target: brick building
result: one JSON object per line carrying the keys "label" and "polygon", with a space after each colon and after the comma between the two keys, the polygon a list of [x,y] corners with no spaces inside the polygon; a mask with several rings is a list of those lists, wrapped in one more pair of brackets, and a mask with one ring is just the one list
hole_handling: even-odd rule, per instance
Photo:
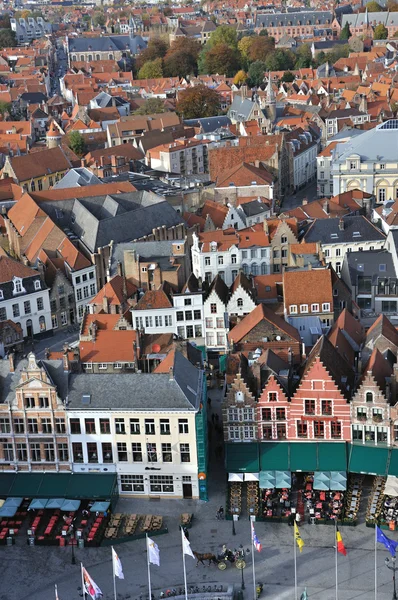
{"label": "brick building", "polygon": [[222,406],[222,415],[224,427],[224,440],[237,442],[246,441],[252,441],[257,439],[257,427],[256,422],[257,418],[256,411],[256,399],[239,372],[232,383]]}

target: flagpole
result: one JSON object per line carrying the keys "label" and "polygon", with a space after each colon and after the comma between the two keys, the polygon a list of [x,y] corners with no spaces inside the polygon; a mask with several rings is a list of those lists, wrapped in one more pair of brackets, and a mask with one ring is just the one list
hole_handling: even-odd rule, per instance
{"label": "flagpole", "polygon": [[186,571],[185,556],[183,540],[184,533],[181,525],[181,540],[182,546],[183,564],[184,580],[185,596],[185,600],[188,600],[187,583]]}
{"label": "flagpole", "polygon": [[[150,564],[148,546],[148,535],[146,532],[146,540],[147,560],[147,564],[148,580],[149,596],[149,600],[152,600],[151,583]],[[116,596],[115,595],[115,600],[116,600]]]}
{"label": "flagpole", "polygon": [[112,562],[113,578],[114,596],[114,600],[118,600],[117,599],[116,580],[115,571],[114,549],[113,546],[111,547],[112,553]]}
{"label": "flagpole", "polygon": [[83,568],[83,564],[81,561],[81,570],[82,586],[82,590],[83,600],[85,600],[86,596],[85,589],[84,579]]}
{"label": "flagpole", "polygon": [[336,594],[335,596],[336,600],[338,600],[338,558],[337,537],[337,517],[336,515],[335,524],[335,576]]}
{"label": "flagpole", "polygon": [[296,547],[297,545],[296,541],[295,528],[293,524],[293,537],[294,557],[294,569],[295,589],[295,600],[298,600],[298,595],[297,576],[297,549]]}
{"label": "flagpole", "polygon": [[375,578],[374,576],[375,584],[375,600],[377,600],[377,523],[375,523]]}
{"label": "flagpole", "polygon": [[[253,596],[254,600],[257,600],[256,582],[255,579],[255,564],[254,559],[255,561],[254,544],[253,525],[253,521],[251,521],[251,535],[252,545],[251,543],[252,549],[252,564],[253,584]],[[254,520],[255,517],[250,517]]]}

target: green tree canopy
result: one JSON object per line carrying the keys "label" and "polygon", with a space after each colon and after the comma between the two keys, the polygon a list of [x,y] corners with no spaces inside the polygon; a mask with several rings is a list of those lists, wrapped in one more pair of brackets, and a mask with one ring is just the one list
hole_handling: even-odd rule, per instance
{"label": "green tree canopy", "polygon": [[12,30],[8,29],[0,29],[0,48],[4,48],[17,46],[16,45],[16,38],[15,34]]}
{"label": "green tree canopy", "polygon": [[366,4],[366,9],[367,7],[368,12],[380,12],[385,10],[383,7],[374,0],[372,0]]}
{"label": "green tree canopy", "polygon": [[167,43],[163,39],[156,37],[149,40],[147,47],[139,55],[136,60],[136,67],[138,71],[143,65],[149,61],[153,61],[159,58],[163,58],[166,54],[169,48]]}
{"label": "green tree canopy", "polygon": [[139,71],[137,75],[138,79],[154,79],[163,77],[162,60],[161,58],[154,59],[156,60],[146,62]]}
{"label": "green tree canopy", "polygon": [[201,49],[200,43],[195,40],[187,38],[178,38],[169,48],[164,58],[164,73],[168,76],[174,76],[185,77],[191,74],[197,74],[197,62],[199,53]]}
{"label": "green tree canopy", "polygon": [[238,41],[237,36],[236,29],[228,25],[221,25],[212,33],[206,45],[209,49],[219,44],[225,44],[233,48],[237,48]]}
{"label": "green tree canopy", "polygon": [[4,116],[6,113],[10,114],[12,106],[11,103],[3,102],[5,101],[0,101],[0,114]]}
{"label": "green tree canopy", "polygon": [[148,98],[142,106],[133,113],[137,115],[142,115],[159,114],[165,112],[164,101],[159,98]]}
{"label": "green tree canopy", "polygon": [[380,23],[375,27],[374,32],[374,39],[379,40],[387,39],[388,37],[388,29],[383,25],[385,24]]}
{"label": "green tree canopy", "polygon": [[259,34],[259,36],[267,36],[269,35],[267,29],[264,28],[263,30],[262,28]]}
{"label": "green tree canopy", "polygon": [[74,153],[79,156],[83,156],[86,152],[86,144],[84,139],[82,135],[79,131],[74,131],[69,134],[68,139],[68,144]]}
{"label": "green tree canopy", "polygon": [[295,57],[294,53],[288,50],[279,49],[274,52],[269,54],[268,55],[265,61],[266,69],[268,71],[272,71],[289,70],[294,68],[295,61]]}
{"label": "green tree canopy", "polygon": [[185,119],[199,118],[215,116],[220,112],[220,96],[216,91],[201,85],[190,88],[188,88],[180,93],[179,94],[176,110]]}
{"label": "green tree canopy", "polygon": [[273,37],[267,36],[262,37],[255,37],[249,49],[248,56],[250,61],[253,62],[258,60],[262,61],[266,60],[267,56],[275,50],[275,41]]}
{"label": "green tree canopy", "polygon": [[292,82],[295,80],[295,76],[292,72],[288,71],[286,71],[282,77],[281,80],[283,82]]}
{"label": "green tree canopy", "polygon": [[250,66],[248,71],[249,85],[251,87],[257,87],[263,84],[265,75],[266,67],[265,63],[261,61],[254,61]]}
{"label": "green tree canopy", "polygon": [[104,26],[106,21],[105,16],[103,12],[95,12],[92,18],[93,24],[95,26],[105,27]]}
{"label": "green tree canopy", "polygon": [[238,51],[230,47],[224,43],[220,43],[205,51],[204,52],[203,62],[201,64],[201,72],[207,74],[212,74],[216,73],[230,77],[234,75],[240,66],[239,55]]}
{"label": "green tree canopy", "polygon": [[309,44],[303,44],[299,46],[296,56],[296,60],[295,67],[296,69],[303,68],[308,68],[312,66],[313,60],[311,50]]}
{"label": "green tree canopy", "polygon": [[340,40],[348,40],[351,36],[350,27],[348,22],[346,22],[340,33]]}

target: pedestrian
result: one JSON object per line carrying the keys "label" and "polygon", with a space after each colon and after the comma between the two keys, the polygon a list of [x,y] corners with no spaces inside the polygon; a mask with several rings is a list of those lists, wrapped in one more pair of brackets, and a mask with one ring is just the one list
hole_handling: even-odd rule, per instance
{"label": "pedestrian", "polygon": [[294,520],[294,516],[291,512],[288,519],[288,524],[289,526],[293,526]]}
{"label": "pedestrian", "polygon": [[300,524],[301,520],[301,516],[299,512],[296,512],[295,520],[298,527]]}

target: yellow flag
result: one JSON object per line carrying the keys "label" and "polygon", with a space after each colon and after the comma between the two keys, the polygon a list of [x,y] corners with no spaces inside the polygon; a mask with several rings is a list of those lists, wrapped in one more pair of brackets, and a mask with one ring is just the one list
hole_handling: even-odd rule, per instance
{"label": "yellow flag", "polygon": [[299,529],[295,521],[294,523],[294,534],[297,544],[299,548],[300,552],[302,552],[302,548],[304,547],[304,542],[301,537],[300,534]]}

